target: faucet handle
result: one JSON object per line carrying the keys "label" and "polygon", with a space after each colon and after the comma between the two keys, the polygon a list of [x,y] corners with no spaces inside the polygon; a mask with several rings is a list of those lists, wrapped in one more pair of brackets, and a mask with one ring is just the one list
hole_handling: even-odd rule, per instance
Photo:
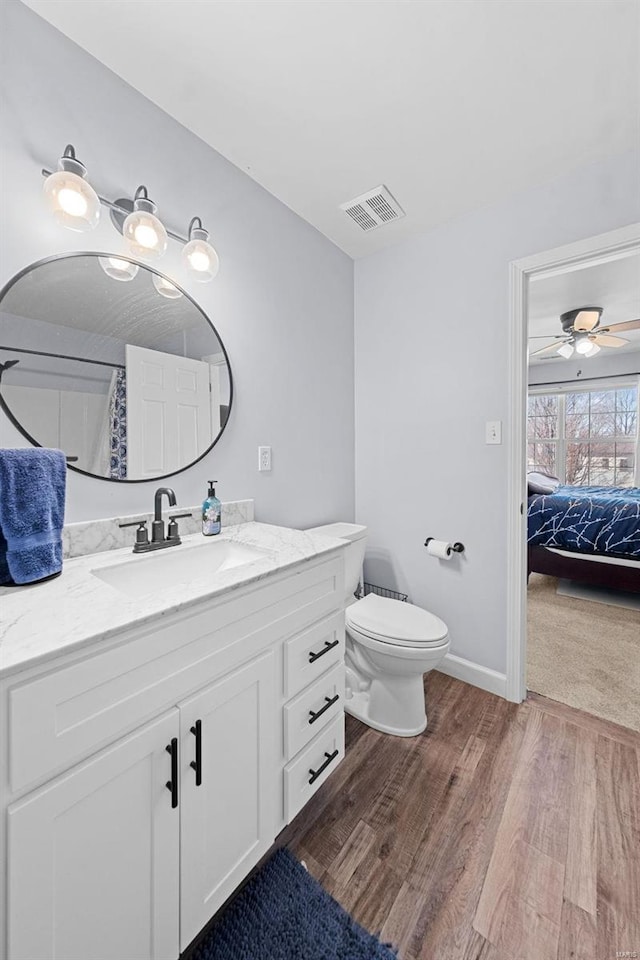
{"label": "faucet handle", "polygon": [[138,520],[136,521],[118,524],[120,528],[124,528],[136,526],[138,527],[136,534],[134,549],[148,545],[148,537],[147,520]]}
{"label": "faucet handle", "polygon": [[178,524],[176,518],[171,518],[167,530],[167,541],[180,541],[179,531]]}
{"label": "faucet handle", "polygon": [[136,532],[136,545],[144,545],[148,544],[148,536],[147,521],[145,520],[139,522],[138,528]]}
{"label": "faucet handle", "polygon": [[119,523],[119,528],[124,528],[142,525],[146,526],[147,520],[137,520],[133,521],[124,523]]}

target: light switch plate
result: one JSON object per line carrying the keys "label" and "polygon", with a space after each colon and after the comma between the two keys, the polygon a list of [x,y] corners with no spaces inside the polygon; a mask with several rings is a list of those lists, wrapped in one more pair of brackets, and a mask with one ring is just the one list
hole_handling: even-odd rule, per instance
{"label": "light switch plate", "polygon": [[486,421],[486,436],[485,440],[486,444],[502,444],[502,422],[498,420],[496,421]]}
{"label": "light switch plate", "polygon": [[258,468],[259,472],[267,472],[272,470],[271,462],[271,446],[259,446],[258,450],[259,454]]}

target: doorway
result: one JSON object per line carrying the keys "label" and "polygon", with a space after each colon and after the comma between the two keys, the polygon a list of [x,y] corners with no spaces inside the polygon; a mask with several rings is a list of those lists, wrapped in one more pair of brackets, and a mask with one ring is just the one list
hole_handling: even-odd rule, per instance
{"label": "doorway", "polygon": [[[510,395],[513,420],[509,458],[509,570],[508,601],[507,698],[518,703],[527,696],[527,575],[530,558],[527,546],[528,506],[527,470],[531,459],[531,448],[527,446],[529,373],[528,346],[532,290],[562,286],[562,281],[581,271],[619,264],[628,258],[640,256],[640,223],[511,263]],[[586,380],[572,390],[568,383],[563,392],[542,385],[550,380],[540,379],[540,397],[560,393],[563,399],[546,401],[550,406],[547,415],[556,417],[556,424],[562,418],[563,430],[576,402],[575,394],[580,393],[580,404],[585,405],[584,394],[588,393]],[[576,450],[567,446],[573,438],[565,434],[553,441],[562,440],[564,445],[557,444],[554,465],[564,469]],[[598,469],[604,472],[606,456],[598,460],[594,455],[583,468],[583,475],[588,481],[591,471],[596,479]],[[552,346],[554,336],[562,346],[566,337],[558,318],[557,333],[545,328],[541,333],[548,334],[549,354],[555,356],[557,351]],[[588,376],[587,361],[572,371],[572,378]],[[615,472],[627,469],[622,455],[608,468]],[[593,400],[590,396],[586,401],[589,406]],[[586,563],[597,561],[580,558]],[[638,574],[631,564],[633,575]],[[539,344],[546,345],[543,337]]]}

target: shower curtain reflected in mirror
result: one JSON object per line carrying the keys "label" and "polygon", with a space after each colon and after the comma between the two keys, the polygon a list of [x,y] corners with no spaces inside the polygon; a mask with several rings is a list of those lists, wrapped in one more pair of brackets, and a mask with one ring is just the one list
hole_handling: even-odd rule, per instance
{"label": "shower curtain reflected in mirror", "polygon": [[124,369],[117,369],[112,373],[103,420],[97,437],[91,472],[101,476],[107,476],[113,479],[127,479],[127,433],[126,410],[126,373]]}

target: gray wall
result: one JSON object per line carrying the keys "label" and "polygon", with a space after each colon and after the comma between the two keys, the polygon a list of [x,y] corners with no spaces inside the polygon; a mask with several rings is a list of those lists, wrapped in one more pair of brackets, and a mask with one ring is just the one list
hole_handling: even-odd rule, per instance
{"label": "gray wall", "polygon": [[[356,372],[356,517],[371,529],[366,576],[384,585],[396,586],[449,623],[453,653],[503,673],[506,666],[506,632],[507,458],[511,421],[508,399],[508,262],[640,220],[639,155],[622,157],[577,170],[574,174],[452,222],[401,245],[356,263],[355,282]],[[468,551],[459,562],[444,563],[428,557],[422,543],[427,535],[464,542]],[[503,420],[505,441],[502,446],[485,446],[485,420]]]}
{"label": "gray wall", "polygon": [[[221,440],[204,461],[171,480],[180,504],[192,504],[206,496],[206,479],[218,477],[218,490],[223,499],[255,497],[257,519],[296,526],[354,517],[353,341],[353,263],[346,255],[226,160],[19,2],[0,3],[3,66],[0,96],[2,208],[0,236],[0,286],[30,262],[70,250],[122,251],[121,241],[104,210],[100,225],[92,234],[76,234],[57,226],[44,207],[40,169],[54,164],[68,141],[74,143],[96,189],[110,198],[132,193],[145,182],[168,227],[184,233],[191,217],[198,214],[210,229],[222,261],[219,277],[209,286],[190,282],[180,270],[178,246],[173,241],[159,269],[175,276],[212,318],[230,355],[236,392],[230,422]],[[117,484],[68,474],[67,520],[103,517],[149,509],[155,483]],[[0,413],[0,445],[24,446],[25,440]],[[257,445],[273,446],[273,473],[257,474]],[[211,110],[224,91],[211,90]]]}

